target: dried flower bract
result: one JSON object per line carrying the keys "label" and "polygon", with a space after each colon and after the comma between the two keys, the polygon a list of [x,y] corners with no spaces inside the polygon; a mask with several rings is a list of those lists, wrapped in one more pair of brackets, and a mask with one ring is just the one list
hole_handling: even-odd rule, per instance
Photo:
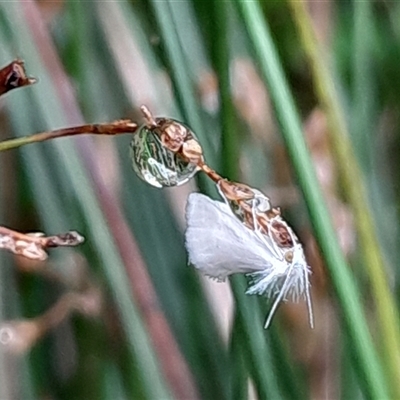
{"label": "dried flower bract", "polygon": [[26,74],[24,66],[24,61],[17,59],[12,62],[0,70],[0,95],[4,94],[11,90],[21,87],[30,85],[36,83],[37,80],[35,78],[29,77]]}
{"label": "dried flower bract", "polygon": [[76,246],[84,242],[84,238],[78,232],[72,231],[62,234],[46,237],[42,232],[25,234],[8,229],[4,227],[0,227],[0,248],[8,250],[17,255],[20,255],[24,257],[41,261],[47,259],[48,255],[46,251],[49,248],[64,246]]}

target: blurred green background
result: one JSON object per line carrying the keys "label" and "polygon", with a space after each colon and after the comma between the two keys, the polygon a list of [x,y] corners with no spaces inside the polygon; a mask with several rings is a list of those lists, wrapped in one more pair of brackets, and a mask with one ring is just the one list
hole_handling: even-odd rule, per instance
{"label": "blurred green background", "polygon": [[143,123],[138,107],[145,103],[156,116],[166,116],[186,122],[200,138],[208,164],[225,177],[257,187],[267,194],[300,236],[311,268],[315,329],[310,330],[305,303],[281,305],[269,330],[262,329],[269,300],[245,295],[246,278],[236,277],[226,284],[209,281],[188,265],[184,242],[184,209],[188,194],[196,189],[218,199],[215,187],[202,175],[182,187],[159,190],[148,186],[134,175],[129,157],[129,136],[62,139],[33,144],[0,154],[0,224],[24,232],[41,231],[54,234],[77,229],[87,241],[77,248],[52,250],[48,262],[38,263],[0,252],[0,399],[317,399],[400,398],[400,343],[399,324],[398,165],[400,102],[400,32],[397,22],[400,6],[397,2],[369,1],[280,2],[139,0],[111,2],[43,1],[0,2],[0,66],[22,57],[29,75],[40,79],[34,86],[13,91],[1,98],[0,140],[71,126],[127,118]]}

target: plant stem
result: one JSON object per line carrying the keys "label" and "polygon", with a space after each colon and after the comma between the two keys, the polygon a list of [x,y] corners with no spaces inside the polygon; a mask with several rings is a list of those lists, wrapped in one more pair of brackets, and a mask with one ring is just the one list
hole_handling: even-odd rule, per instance
{"label": "plant stem", "polygon": [[137,124],[129,120],[119,120],[111,123],[97,124],[91,124],[44,132],[18,138],[6,140],[7,141],[0,142],[0,151],[8,150],[32,143],[42,142],[47,140],[83,134],[111,135],[115,135],[129,133],[135,133],[138,127]]}

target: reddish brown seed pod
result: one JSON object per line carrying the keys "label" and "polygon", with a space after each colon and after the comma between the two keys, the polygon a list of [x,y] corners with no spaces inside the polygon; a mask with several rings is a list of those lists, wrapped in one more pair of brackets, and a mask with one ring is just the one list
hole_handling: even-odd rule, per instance
{"label": "reddish brown seed pod", "polygon": [[37,81],[35,78],[28,77],[25,71],[24,62],[18,59],[13,61],[9,64],[1,69],[0,70],[0,95],[4,94],[11,90],[21,87],[26,86],[33,84]]}

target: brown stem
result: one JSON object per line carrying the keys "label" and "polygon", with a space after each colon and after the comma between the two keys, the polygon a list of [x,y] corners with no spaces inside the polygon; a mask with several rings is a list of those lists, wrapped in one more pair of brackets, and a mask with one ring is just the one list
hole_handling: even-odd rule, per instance
{"label": "brown stem", "polygon": [[73,127],[64,128],[57,130],[49,131],[0,142],[0,151],[3,151],[18,147],[31,143],[41,142],[52,139],[84,134],[111,135],[125,134],[130,133],[135,133],[138,127],[137,124],[130,120],[118,120],[110,123],[96,124],[90,124]]}
{"label": "brown stem", "polygon": [[224,179],[214,170],[209,167],[208,165],[201,161],[196,165],[203,171],[203,172],[207,174],[207,176],[211,179],[216,183],[217,183]]}
{"label": "brown stem", "polygon": [[39,325],[43,334],[56,327],[62,323],[73,312],[78,312],[85,315],[95,316],[99,315],[101,308],[101,295],[99,290],[95,287],[91,287],[82,293],[74,292],[65,293],[52,307],[39,317],[35,318],[35,322]]}
{"label": "brown stem", "polygon": [[23,354],[31,348],[45,335],[52,329],[56,328],[74,312],[79,312],[85,315],[94,316],[98,316],[101,309],[101,298],[96,288],[91,288],[83,293],[71,292],[65,294],[48,310],[40,316],[32,319],[20,320],[16,320],[0,324],[0,345],[7,346],[8,351],[14,354]]}

